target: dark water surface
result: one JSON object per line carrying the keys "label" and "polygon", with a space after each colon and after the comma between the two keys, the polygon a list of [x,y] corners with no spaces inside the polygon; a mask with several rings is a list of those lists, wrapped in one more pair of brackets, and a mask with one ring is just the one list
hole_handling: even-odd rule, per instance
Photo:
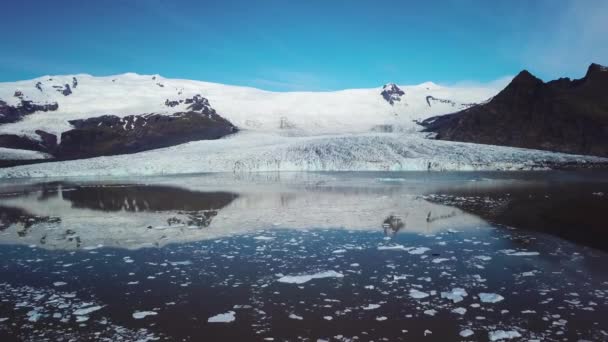
{"label": "dark water surface", "polygon": [[578,172],[496,173],[360,173],[217,175],[115,179],[85,179],[42,182],[18,181],[0,183],[0,341],[57,341],[80,340],[132,341],[226,341],[283,340],[378,341],[475,341],[479,340],[608,341],[608,241],[605,220],[608,210],[608,173]]}

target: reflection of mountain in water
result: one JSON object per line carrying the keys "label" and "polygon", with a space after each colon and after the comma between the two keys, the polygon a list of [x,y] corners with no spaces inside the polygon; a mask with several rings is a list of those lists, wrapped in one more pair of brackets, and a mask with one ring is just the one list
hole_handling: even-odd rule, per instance
{"label": "reflection of mountain in water", "polygon": [[188,231],[207,228],[219,211],[234,200],[238,195],[228,192],[202,192],[167,186],[123,185],[78,185],[56,182],[52,183],[27,185],[18,191],[14,191],[5,195],[0,198],[0,229],[2,233],[1,240],[7,243],[22,243],[44,245],[49,248],[79,248],[83,246],[92,247],[99,244],[121,247],[134,248],[148,246],[157,246],[175,241],[188,240],[188,235],[197,235]]}
{"label": "reflection of mountain in water", "polygon": [[[323,185],[279,184],[271,182],[261,184],[253,182],[245,186],[228,182],[204,186],[192,179],[169,179],[171,185],[160,185],[168,179],[145,179],[159,182],[155,185],[111,185],[58,183],[23,187],[14,191],[12,195],[0,197],[0,205],[21,210],[20,214],[5,213],[7,217],[25,216],[25,221],[37,217],[59,218],[55,220],[42,220],[33,224],[23,233],[23,223],[13,219],[5,222],[5,230],[0,236],[0,242],[42,245],[51,249],[89,248],[99,245],[130,248],[164,245],[168,243],[218,238],[272,228],[299,229],[323,228],[379,231],[387,224],[393,235],[398,232],[432,233],[455,226],[478,224],[480,220],[453,208],[431,203],[398,186],[369,187],[365,184],[359,187],[336,187]],[[449,217],[437,221],[428,220],[432,212],[432,217]]]}
{"label": "reflection of mountain in water", "polygon": [[213,210],[221,209],[234,200],[238,195],[226,192],[196,192],[175,187],[159,186],[129,185],[127,186],[80,186],[62,193],[63,198],[72,202],[74,208],[83,208],[107,211],[183,211],[187,212]]}
{"label": "reflection of mountain in water", "polygon": [[453,206],[494,223],[511,227],[548,233],[576,242],[604,250],[608,249],[608,230],[606,230],[606,215],[608,211],[608,198],[604,198],[604,194],[608,194],[608,183],[566,182],[525,182],[521,184],[491,186],[472,184],[465,187],[453,187],[436,191],[434,195],[426,196],[427,200],[437,203]]}

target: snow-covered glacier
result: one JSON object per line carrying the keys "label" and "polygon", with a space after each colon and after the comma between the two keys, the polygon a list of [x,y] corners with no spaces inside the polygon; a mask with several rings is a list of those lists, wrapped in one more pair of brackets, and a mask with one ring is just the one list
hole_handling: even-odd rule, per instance
{"label": "snow-covered glacier", "polygon": [[[55,135],[60,140],[61,134],[73,128],[71,121],[110,115],[119,116],[156,114],[167,115],[186,110],[187,98],[203,96],[217,112],[239,128],[239,132],[217,140],[202,140],[144,152],[66,161],[57,161],[0,169],[0,177],[56,177],[112,175],[145,175],[211,172],[306,171],[395,170],[527,170],[569,165],[607,163],[608,159],[505,147],[433,140],[418,131],[422,128],[415,122],[437,115],[453,112],[487,100],[500,90],[501,85],[481,86],[441,86],[430,82],[411,86],[388,84],[383,87],[326,92],[271,92],[250,88],[187,80],[167,79],[157,75],[124,74],[104,77],[86,75],[46,76],[31,80],[0,84],[0,100],[10,106],[17,106],[24,101],[42,105],[54,105],[57,109],[27,114],[13,122],[0,124],[0,134],[21,136],[40,141],[39,129]],[[4,159],[16,153],[3,149]],[[47,154],[33,152],[29,155],[49,158]]]}
{"label": "snow-covered glacier", "polygon": [[361,170],[374,171],[379,170],[390,171],[429,170],[433,171],[452,170],[524,170],[545,169],[554,165],[604,163],[606,159],[597,157],[581,156],[507,147],[429,140],[418,134],[388,133],[368,133],[319,136],[291,137],[259,132],[241,132],[225,139],[192,142],[171,147],[132,154],[20,166],[0,170],[0,177],[20,178],[25,177],[115,176],[177,174],[212,172],[308,171],[338,171]]}

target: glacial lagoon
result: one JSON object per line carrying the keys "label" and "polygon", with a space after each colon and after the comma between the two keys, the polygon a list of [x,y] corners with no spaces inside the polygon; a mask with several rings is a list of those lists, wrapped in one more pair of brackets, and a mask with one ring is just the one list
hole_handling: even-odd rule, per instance
{"label": "glacial lagoon", "polygon": [[81,340],[122,341],[319,341],[466,341],[530,340],[549,341],[608,340],[608,234],[605,228],[608,209],[608,172],[589,170],[585,171],[444,173],[408,172],[210,174],[163,177],[15,180],[0,183],[0,341],[56,341]]}

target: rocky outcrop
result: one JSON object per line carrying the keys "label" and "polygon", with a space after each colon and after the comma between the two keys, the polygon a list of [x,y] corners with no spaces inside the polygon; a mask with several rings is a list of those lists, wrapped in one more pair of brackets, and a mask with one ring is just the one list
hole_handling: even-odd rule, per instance
{"label": "rocky outcrop", "polygon": [[563,78],[545,83],[525,70],[519,73],[506,88],[488,102],[455,113],[428,119],[421,123],[427,132],[435,132],[437,139],[519,147],[564,152],[569,153],[608,156],[608,69],[597,64],[591,64],[584,78],[575,80]]}
{"label": "rocky outcrop", "polygon": [[199,95],[186,99],[184,103],[189,104],[188,111],[175,113],[171,115],[152,114],[134,115],[123,117],[108,115],[81,120],[69,121],[75,128],[61,134],[61,142],[54,153],[59,159],[73,159],[107,155],[124,154],[171,146],[192,141],[217,139],[237,131],[237,128],[228,121],[217,114],[209,104],[208,100]]}
{"label": "rocky outcrop", "polygon": [[[34,131],[40,137],[36,139],[31,137],[13,134],[0,134],[0,147],[38,151],[51,154],[58,160],[76,159],[108,155],[135,153],[147,150],[171,146],[192,141],[216,139],[237,132],[237,127],[216,113],[207,99],[197,94],[191,98],[183,99],[175,102],[187,105],[184,111],[168,115],[162,114],[146,114],[121,117],[113,115],[106,115],[80,120],[73,120],[69,122],[74,128],[63,133],[59,145],[57,136],[41,130]],[[0,101],[0,113],[4,114],[1,118],[6,122],[13,122],[27,114],[40,110],[56,110],[58,105],[34,105],[30,101],[22,101],[22,106],[12,107]],[[33,162],[31,161],[10,161],[9,165]]]}
{"label": "rocky outcrop", "polygon": [[23,95],[20,91],[16,91],[14,96],[20,99],[20,103],[16,106],[9,106],[5,101],[0,100],[0,124],[16,122],[20,120],[25,116],[33,113],[39,111],[55,111],[59,108],[57,103],[43,104],[37,104],[32,101],[23,99]]}
{"label": "rocky outcrop", "polygon": [[392,106],[396,102],[401,101],[401,96],[402,96],[406,93],[395,84],[393,83],[389,83],[385,85],[384,84],[381,94],[385,100],[391,104]]}
{"label": "rocky outcrop", "polygon": [[62,86],[54,85],[53,87],[55,90],[59,92],[65,96],[72,94],[72,91],[69,84],[66,84]]}

